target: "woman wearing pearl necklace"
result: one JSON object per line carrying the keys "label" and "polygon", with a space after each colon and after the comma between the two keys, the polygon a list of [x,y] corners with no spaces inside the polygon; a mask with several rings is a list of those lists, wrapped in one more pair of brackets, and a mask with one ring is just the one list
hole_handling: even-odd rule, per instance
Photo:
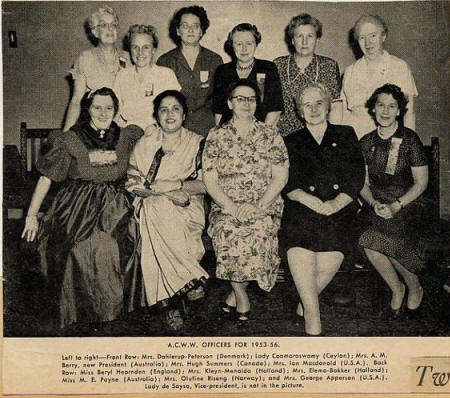
{"label": "woman wearing pearl necklace", "polygon": [[248,23],[241,23],[233,28],[229,34],[225,45],[227,50],[232,56],[232,61],[217,68],[214,81],[213,104],[213,110],[215,114],[216,124],[223,124],[231,119],[232,113],[228,107],[227,102],[227,94],[230,85],[242,79],[248,79],[256,83],[261,94],[261,100],[255,114],[256,119],[263,122],[271,126],[275,126],[280,116],[284,109],[283,104],[280,79],[275,64],[272,62],[255,58],[255,52],[258,45],[261,41],[261,35],[256,26]]}

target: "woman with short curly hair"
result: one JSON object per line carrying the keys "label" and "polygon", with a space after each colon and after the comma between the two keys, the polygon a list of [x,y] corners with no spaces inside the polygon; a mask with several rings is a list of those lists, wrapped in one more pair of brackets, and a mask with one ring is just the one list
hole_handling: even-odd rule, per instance
{"label": "woman with short curly hair", "polygon": [[81,100],[86,92],[92,92],[99,88],[106,87],[112,88],[116,77],[120,69],[127,67],[131,64],[129,58],[128,53],[119,50],[116,46],[116,42],[118,37],[119,21],[116,12],[110,7],[105,5],[92,14],[88,19],[88,24],[92,37],[97,44],[94,48],[83,51],[78,58],[70,72],[74,81],[73,94],[68,108],[64,127],[64,131],[68,131],[75,123],[80,115],[81,104]]}
{"label": "woman with short curly hair", "polygon": [[114,89],[120,101],[120,107],[118,121],[119,125],[123,126],[134,124],[144,129],[156,122],[153,116],[153,101],[158,94],[168,89],[180,90],[180,86],[174,73],[171,69],[153,64],[154,56],[159,42],[156,30],[152,25],[143,25],[135,24],[130,27],[127,36],[127,42],[131,55],[134,67],[125,69],[118,74],[114,85]]}
{"label": "woman with short curly hair", "polygon": [[274,60],[280,76],[283,91],[284,111],[279,120],[278,127],[282,136],[286,136],[304,127],[304,121],[298,116],[294,100],[303,89],[313,83],[323,83],[331,93],[332,103],[330,117],[333,121],[340,116],[335,113],[341,109],[335,103],[339,99],[341,86],[339,67],[335,60],[315,53],[317,44],[322,35],[322,24],[318,19],[308,14],[304,13],[292,18],[285,30],[285,39],[291,54],[279,57]]}
{"label": "woman with short curly hair", "polygon": [[214,83],[213,106],[217,124],[222,124],[230,120],[232,116],[232,112],[227,105],[227,94],[230,84],[238,81],[243,78],[249,79],[257,84],[261,95],[260,103],[255,112],[255,118],[271,126],[275,126],[283,110],[283,104],[281,86],[280,80],[277,69],[274,63],[270,61],[255,58],[256,49],[261,41],[262,36],[257,27],[249,23],[240,23],[233,28],[229,33],[225,45],[227,52],[231,54],[233,60],[217,68]]}
{"label": "woman with short curly hair", "polygon": [[210,128],[214,126],[214,116],[212,110],[212,85],[213,77],[217,67],[223,63],[222,58],[214,52],[200,45],[200,42],[209,26],[209,20],[203,7],[196,5],[180,8],[174,15],[170,24],[169,32],[171,38],[178,47],[162,55],[157,61],[158,65],[171,68],[175,73],[182,88],[182,92],[186,97],[190,111],[186,116],[185,126],[191,130],[206,136]]}

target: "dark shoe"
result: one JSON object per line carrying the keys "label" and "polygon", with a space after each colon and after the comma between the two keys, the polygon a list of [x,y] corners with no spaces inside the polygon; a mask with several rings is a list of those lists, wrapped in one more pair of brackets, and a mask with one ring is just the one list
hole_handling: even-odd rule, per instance
{"label": "dark shoe", "polygon": [[224,302],[225,303],[222,303],[220,308],[222,313],[226,314],[230,314],[230,315],[235,313],[236,312],[236,308],[235,306],[231,306]]}
{"label": "dark shoe", "polygon": [[403,288],[403,294],[400,305],[398,308],[392,308],[390,305],[389,307],[391,314],[390,314],[392,318],[396,318],[400,316],[400,315],[404,310],[405,304],[406,304],[405,300],[406,294],[406,286],[402,284]]}
{"label": "dark shoe", "polygon": [[176,332],[182,330],[184,326],[184,321],[182,316],[179,310],[171,308],[172,309],[167,309],[165,310],[163,319],[165,326],[168,330],[172,332]]}
{"label": "dark shoe", "polygon": [[205,297],[205,291],[203,287],[204,286],[200,286],[195,289],[190,290],[186,295],[188,300],[192,302],[203,298]]}

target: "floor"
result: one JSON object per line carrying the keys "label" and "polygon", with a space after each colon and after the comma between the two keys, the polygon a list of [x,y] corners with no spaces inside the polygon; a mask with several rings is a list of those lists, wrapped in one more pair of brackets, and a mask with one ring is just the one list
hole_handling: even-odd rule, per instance
{"label": "floor", "polygon": [[[254,285],[249,286],[250,299],[253,304],[250,320],[244,325],[220,315],[219,304],[230,290],[227,282],[214,278],[215,258],[210,250],[204,258],[203,265],[210,275],[205,298],[187,305],[184,328],[176,334],[165,329],[160,311],[145,308],[126,315],[121,319],[101,324],[75,324],[62,330],[53,327],[45,313],[49,306],[42,288],[43,281],[36,264],[34,248],[19,239],[21,224],[12,222],[4,228],[4,337],[77,336],[165,336],[169,335],[190,336],[304,336],[304,322],[294,314],[298,301],[298,295],[283,261],[284,281],[278,282],[270,293],[263,292]],[[389,304],[389,292],[375,271],[369,267],[359,270],[347,263],[319,298],[324,336],[449,336],[450,324],[450,295],[442,287],[449,275],[448,239],[445,239],[448,248],[431,258],[427,270],[420,276],[425,292],[423,302],[416,314],[402,314],[398,319],[391,319],[383,312]],[[336,296],[344,294],[354,298],[348,305],[336,305]]]}

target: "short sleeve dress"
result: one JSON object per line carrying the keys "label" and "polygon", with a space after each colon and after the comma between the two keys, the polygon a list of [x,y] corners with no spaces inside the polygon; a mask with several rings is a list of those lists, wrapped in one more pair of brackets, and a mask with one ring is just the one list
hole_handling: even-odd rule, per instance
{"label": "short sleeve dress", "polygon": [[181,92],[185,95],[188,107],[188,111],[184,124],[185,128],[200,134],[205,138],[209,131],[215,124],[212,106],[213,80],[217,67],[223,63],[221,56],[214,52],[201,46],[193,69],[191,69],[180,48],[178,47],[162,55],[157,61],[157,65],[167,67],[173,70],[181,86]]}
{"label": "short sleeve dress", "polygon": [[296,63],[293,55],[277,57],[274,61],[277,67],[281,81],[284,105],[284,112],[279,119],[278,126],[281,135],[286,136],[303,128],[305,123],[298,116],[295,104],[295,99],[302,90],[309,85],[315,83],[322,83],[327,87],[331,94],[332,100],[338,99],[340,95],[341,85],[341,79],[338,65],[336,61],[330,58],[319,55],[314,55],[312,60],[302,74]]}
{"label": "short sleeve dress", "polygon": [[97,47],[83,51],[75,62],[70,72],[74,80],[81,78],[84,78],[86,82],[87,91],[94,91],[103,87],[113,88],[114,81],[119,71],[131,65],[128,53],[121,51],[116,51],[113,64],[107,63],[101,49]]}
{"label": "short sleeve dress", "polygon": [[[238,204],[249,203],[256,203],[263,195],[272,180],[271,165],[288,167],[288,155],[282,138],[276,130],[255,119],[253,128],[245,140],[239,135],[231,120],[220,127],[213,128],[208,135],[204,149],[202,162],[204,172],[216,171],[218,175],[218,183],[228,197]],[[232,216],[225,213],[216,203],[212,203],[209,219],[210,223],[208,233],[211,237],[217,260],[216,276],[221,279],[239,282],[255,280],[261,289],[270,291],[275,284],[280,260],[278,254],[278,235],[283,207],[283,200],[280,194],[269,208],[265,216],[245,222],[240,222]]]}
{"label": "short sleeve dress", "polygon": [[[355,133],[351,127],[329,124],[320,144],[313,138],[307,127],[284,138],[288,150],[290,166],[288,183],[282,191],[285,198],[285,210],[283,215],[281,237],[284,248],[301,247],[315,252],[338,251],[347,255],[357,243],[352,241],[352,229],[358,208],[357,198],[363,186],[365,173],[363,155]],[[288,192],[300,189],[317,197],[323,201],[332,200],[340,193],[345,193],[354,200],[338,212],[330,216],[321,215],[302,204],[287,197]]]}
{"label": "short sleeve dress", "polygon": [[54,310],[58,314],[61,328],[78,321],[92,322],[109,321],[117,318],[123,310],[122,268],[126,260],[126,227],[131,208],[121,183],[126,173],[129,156],[134,144],[143,132],[134,125],[121,131],[114,123],[102,138],[89,124],[78,124],[66,133],[58,133],[49,152],[38,160],[37,167],[41,174],[61,184],[50,208],[41,223],[38,238],[42,270],[47,275],[51,292],[57,306]]}
{"label": "short sleeve dress", "polygon": [[[370,188],[375,200],[388,204],[392,203],[407,192],[414,183],[412,174],[411,167],[418,167],[427,165],[424,149],[419,137],[415,132],[400,125],[394,135],[386,140],[382,139],[376,130],[368,134],[361,139],[361,144],[368,169]],[[390,219],[384,219],[377,216],[371,208],[369,212],[369,226],[361,235],[359,241],[360,246],[377,251],[395,259],[410,271],[416,273],[423,269],[424,263],[417,249],[417,242],[420,236],[420,221],[417,217],[419,213],[417,206],[417,200],[402,209]]]}

